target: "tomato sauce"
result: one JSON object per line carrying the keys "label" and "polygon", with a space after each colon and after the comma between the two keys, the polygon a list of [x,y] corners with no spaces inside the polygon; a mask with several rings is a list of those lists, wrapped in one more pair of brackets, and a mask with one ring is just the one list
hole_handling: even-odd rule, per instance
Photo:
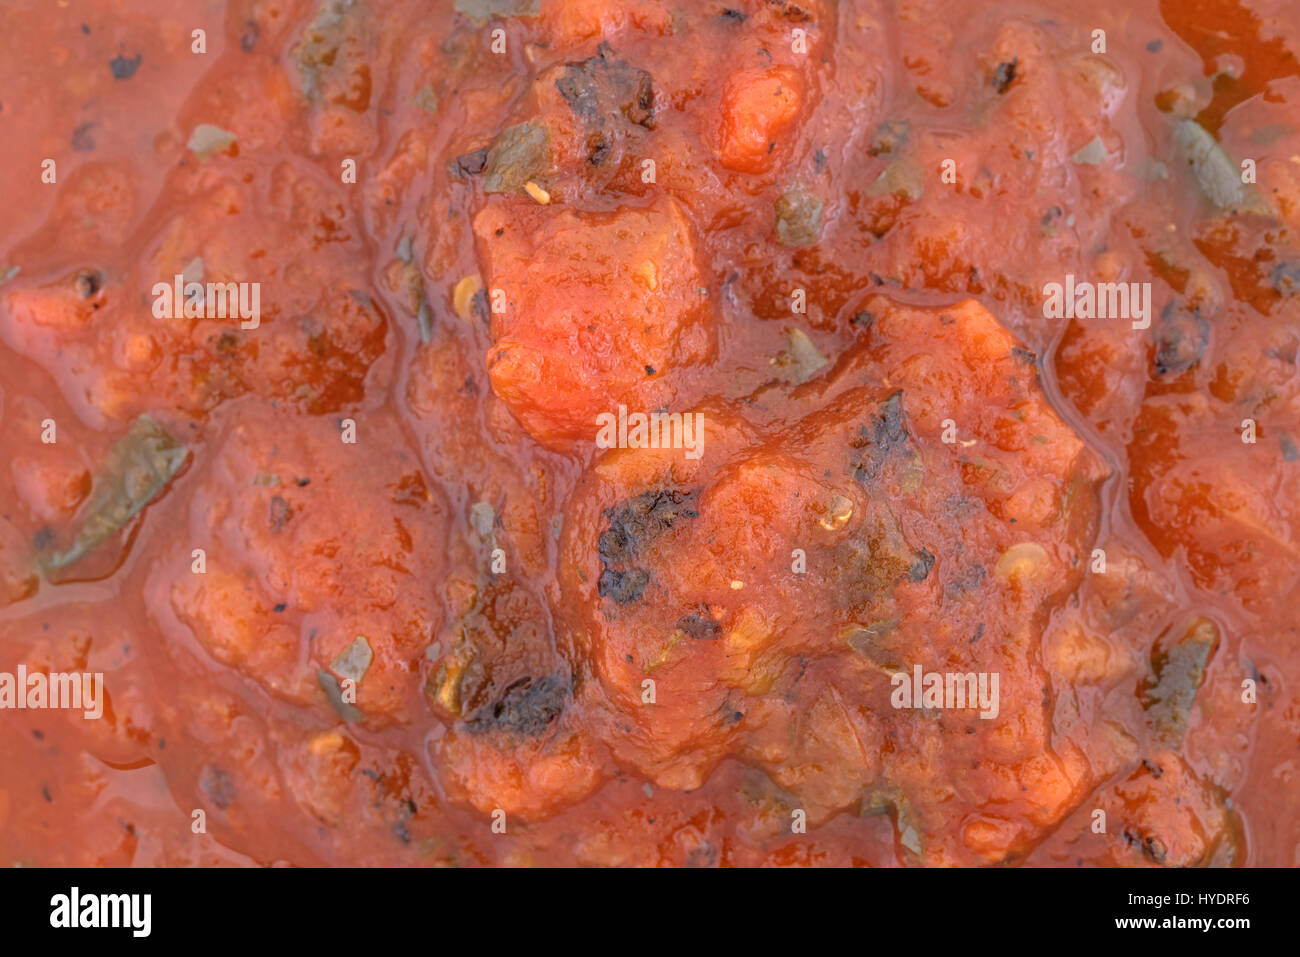
{"label": "tomato sauce", "polygon": [[[1300,13],[1282,0],[979,2],[975,0],[236,0],[208,3],[17,0],[3,10],[0,153],[0,863],[28,865],[1294,866],[1300,863],[1296,599],[1300,597],[1300,254],[1291,227],[1300,225]],[[22,674],[103,674],[103,713],[5,704],[4,680]]]}

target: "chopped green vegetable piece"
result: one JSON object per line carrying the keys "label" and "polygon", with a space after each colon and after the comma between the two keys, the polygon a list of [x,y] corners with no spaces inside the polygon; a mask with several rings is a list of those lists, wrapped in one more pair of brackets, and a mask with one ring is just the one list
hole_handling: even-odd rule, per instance
{"label": "chopped green vegetable piece", "polygon": [[864,795],[859,806],[859,817],[874,816],[887,813],[892,815],[900,844],[907,850],[919,858],[923,855],[923,844],[920,823],[906,794],[896,787],[876,787]]}
{"label": "chopped green vegetable piece", "polygon": [[431,311],[427,301],[421,296],[417,312],[417,323],[421,344],[427,344],[431,341],[432,333]]}
{"label": "chopped green vegetable piece", "polygon": [[1164,162],[1148,159],[1138,165],[1136,171],[1137,178],[1147,181],[1167,180],[1169,176],[1168,169]]}
{"label": "chopped green vegetable piece", "polygon": [[339,715],[348,722],[357,723],[364,721],[365,717],[364,712],[353,705],[343,700],[342,693],[338,682],[334,675],[323,669],[318,669],[318,682],[331,704]]}
{"label": "chopped green vegetable piece", "polygon": [[1149,674],[1139,689],[1139,697],[1151,723],[1161,740],[1175,748],[1181,745],[1196,694],[1204,679],[1205,670],[1218,642],[1218,629],[1209,619],[1198,618],[1175,644],[1169,645],[1157,642],[1157,649],[1153,652]]}
{"label": "chopped green vegetable piece", "polygon": [[395,250],[395,254],[399,261],[405,264],[412,264],[414,259],[413,250],[413,236],[409,233],[404,233],[399,239]]}
{"label": "chopped green vegetable piece", "polygon": [[893,663],[886,649],[880,643],[893,632],[901,621],[898,617],[874,622],[867,626],[855,625],[843,632],[842,636],[846,642],[855,652],[873,663],[883,667],[892,672],[902,667]]}
{"label": "chopped green vegetable piece", "polygon": [[813,378],[817,371],[828,361],[801,329],[791,329],[786,331],[787,341],[787,349],[772,361],[778,376],[781,380],[793,385],[799,385]]}
{"label": "chopped green vegetable piece", "polygon": [[879,124],[873,133],[868,150],[871,156],[897,153],[906,145],[910,137],[910,121],[894,121],[890,120]]}
{"label": "chopped green vegetable piece", "polygon": [[188,143],[188,148],[201,158],[205,159],[228,149],[236,140],[236,136],[228,131],[214,125],[205,123],[196,126]]}
{"label": "chopped green vegetable piece", "polygon": [[551,159],[550,135],[547,126],[536,123],[522,123],[508,128],[500,133],[489,148],[484,177],[484,190],[489,193],[523,192],[525,184],[541,177],[549,167]]}
{"label": "chopped green vegetable piece", "polygon": [[494,17],[507,17],[511,16],[534,17],[539,13],[540,0],[455,0],[454,8],[458,12],[465,13],[473,17],[483,19]]}
{"label": "chopped green vegetable piece", "polygon": [[438,98],[436,92],[431,85],[425,85],[416,93],[412,99],[412,104],[426,112],[431,114],[436,113],[438,105]]}
{"label": "chopped green vegetable piece", "polygon": [[822,198],[800,189],[794,189],[785,193],[775,204],[776,228],[780,242],[784,245],[794,247],[814,245],[819,239],[823,206]]}
{"label": "chopped green vegetable piece", "polygon": [[1071,157],[1074,163],[1084,165],[1099,165],[1106,159],[1107,153],[1104,145],[1099,136],[1094,138]]}
{"label": "chopped green vegetable piece", "polygon": [[362,679],[373,661],[373,652],[365,636],[358,635],[350,645],[334,659],[331,665],[332,670],[341,677],[359,683]]}
{"label": "chopped green vegetable piece", "polygon": [[473,529],[480,539],[487,540],[492,533],[496,519],[495,510],[491,503],[483,501],[472,504],[470,511],[470,522]]}
{"label": "chopped green vegetable piece", "polygon": [[897,159],[891,162],[867,191],[869,196],[898,195],[910,201],[919,200],[923,194],[923,178],[920,168],[911,157]]}
{"label": "chopped green vegetable piece", "polygon": [[1263,196],[1254,185],[1241,182],[1241,170],[1214,137],[1195,120],[1183,119],[1176,125],[1174,139],[1180,158],[1190,167],[1202,191],[1215,207],[1224,212],[1271,215],[1272,211]]}
{"label": "chopped green vegetable piece", "polygon": [[189,452],[147,414],[135,420],[127,434],[111,449],[103,472],[96,482],[95,491],[87,507],[87,516],[72,547],[65,551],[48,555],[43,562],[46,568],[59,569],[72,564],[123,527],[160,493],[179,470]]}

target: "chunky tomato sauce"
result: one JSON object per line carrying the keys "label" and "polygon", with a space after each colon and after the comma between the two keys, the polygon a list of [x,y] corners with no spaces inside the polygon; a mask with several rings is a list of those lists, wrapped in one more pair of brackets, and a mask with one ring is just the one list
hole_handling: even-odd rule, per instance
{"label": "chunky tomato sauce", "polygon": [[[1283,0],[977,2],[973,0],[238,0],[204,3],[19,0],[4,6],[0,103],[0,863],[33,865],[1300,865],[1300,640],[1294,620],[1300,589],[1300,251],[1300,13]],[[102,715],[31,697],[31,675],[103,675]]]}

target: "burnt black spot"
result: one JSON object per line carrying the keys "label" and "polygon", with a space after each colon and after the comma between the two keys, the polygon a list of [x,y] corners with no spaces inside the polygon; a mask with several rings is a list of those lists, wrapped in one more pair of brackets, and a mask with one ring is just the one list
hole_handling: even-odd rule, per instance
{"label": "burnt black spot", "polygon": [[89,299],[99,292],[102,287],[102,279],[98,272],[91,270],[86,270],[77,274],[74,282],[74,286],[78,294],[84,299]]}
{"label": "burnt black spot", "polygon": [[260,37],[260,29],[257,23],[252,21],[248,21],[242,34],[240,40],[240,46],[242,51],[246,53],[251,53],[256,46]]}
{"label": "burnt black spot", "polygon": [[707,614],[707,610],[692,612],[680,618],[676,623],[676,627],[693,639],[716,639],[721,634],[721,627],[719,623]]}
{"label": "burnt black spot", "polygon": [[127,80],[134,76],[142,60],[142,54],[138,54],[132,59],[119,55],[110,62],[110,67],[113,77],[118,80]]}
{"label": "burnt black spot", "polygon": [[909,579],[914,583],[920,583],[926,579],[936,560],[935,556],[923,548],[915,554],[915,560],[909,569]]}
{"label": "burnt black spot", "polygon": [[652,376],[656,374],[656,369],[652,366],[647,364],[644,368],[647,376]]}
{"label": "burnt black spot", "polygon": [[718,865],[720,855],[718,849],[706,840],[690,851],[686,858],[686,866],[692,868],[712,868]]}
{"label": "burnt black spot", "polygon": [[625,604],[640,599],[650,579],[649,571],[636,567],[625,572],[605,567],[598,580],[598,593],[600,597],[606,597],[620,604]]}
{"label": "burnt black spot", "polygon": [[876,322],[876,316],[871,312],[867,310],[862,310],[855,313],[850,320],[850,324],[859,328],[869,328]]}
{"label": "burnt black spot", "polygon": [[1164,866],[1167,860],[1168,853],[1164,842],[1157,836],[1135,832],[1127,828],[1124,832],[1124,838],[1129,845],[1137,844],[1146,858],[1158,866]]}
{"label": "burnt black spot", "polygon": [[731,21],[734,23],[740,23],[747,19],[746,14],[739,10],[728,8],[724,8],[719,15],[723,18]]}
{"label": "burnt black spot", "polygon": [[813,19],[812,15],[804,8],[787,0],[766,0],[769,6],[777,8],[787,19],[796,22],[805,22]]}
{"label": "burnt black spot", "polygon": [[1209,341],[1210,323],[1195,310],[1188,310],[1176,301],[1171,301],[1162,312],[1161,322],[1155,331],[1156,345],[1154,365],[1156,376],[1180,375],[1199,363]]}
{"label": "burnt black spot", "polygon": [[562,75],[556,81],[556,87],[575,114],[585,122],[603,127],[609,116],[621,116],[631,124],[652,130],[655,126],[654,109],[655,96],[652,79],[648,73],[619,60],[613,60],[608,45],[602,44],[597,56],[567,64]]}
{"label": "burnt black spot", "polygon": [[287,608],[287,603],[279,602],[273,608],[274,613],[280,613],[284,612]]}
{"label": "burnt black spot", "polygon": [[902,400],[903,392],[899,390],[889,396],[882,405],[881,411],[875,423],[873,439],[874,444],[889,450],[893,448],[904,439],[907,433],[902,419]]}
{"label": "burnt black spot", "polygon": [[199,783],[200,787],[218,810],[224,811],[228,809],[236,797],[236,789],[233,780],[229,774],[213,765],[207,765],[201,774]]}
{"label": "burnt black spot", "polygon": [[467,730],[477,734],[493,731],[501,731],[525,737],[539,737],[562,711],[568,694],[567,684],[557,675],[548,675],[536,680],[526,677],[514,681],[505,691],[500,699],[482,709],[466,721]]}
{"label": "burnt black spot", "polygon": [[93,122],[88,122],[79,126],[75,129],[71,138],[71,146],[74,151],[81,152],[89,152],[95,150],[95,142],[90,132],[96,124]]}
{"label": "burnt black spot", "polygon": [[276,495],[270,500],[269,511],[269,522],[272,532],[279,532],[292,517],[292,510],[288,502],[283,497]]}
{"label": "burnt black spot", "polygon": [[910,121],[889,121],[881,122],[873,132],[869,146],[868,151],[871,156],[889,155],[898,153],[908,141],[910,137]]}
{"label": "burnt black spot", "polygon": [[1158,53],[1162,48],[1163,44],[1162,40],[1158,38],[1150,41],[1146,44],[1146,51],[1153,53]]}
{"label": "burnt black spot", "polygon": [[995,90],[998,94],[1004,94],[1017,77],[1018,56],[1011,61],[1000,63],[994,73],[992,82]]}
{"label": "burnt black spot", "polygon": [[855,450],[866,450],[852,463],[852,472],[855,479],[865,485],[877,479],[884,464],[892,451],[904,443],[908,435],[903,419],[902,390],[898,390],[889,396],[882,404],[870,427],[861,426],[858,437],[850,443]]}
{"label": "burnt black spot", "polygon": [[699,517],[690,504],[697,494],[697,490],[661,489],[642,493],[605,512],[610,524],[598,538],[598,549],[602,562],[608,565],[626,562],[641,551],[643,547],[674,527],[679,520]]}
{"label": "burnt black spot", "polygon": [[594,166],[600,166],[608,156],[611,148],[610,142],[603,132],[594,132],[587,138],[587,161]]}
{"label": "burnt black spot", "polygon": [[1300,291],[1300,263],[1289,261],[1278,262],[1272,271],[1270,278],[1273,287],[1282,297],[1290,297]]}
{"label": "burnt black spot", "polygon": [[650,580],[650,574],[645,568],[629,567],[635,558],[647,545],[672,528],[678,520],[694,518],[699,514],[689,505],[699,490],[658,489],[638,495],[604,512],[610,524],[599,536],[597,546],[603,569],[598,581],[598,594],[621,604],[639,600]]}
{"label": "burnt black spot", "polygon": [[486,166],[488,154],[488,148],[481,148],[459,156],[455,159],[454,172],[462,176],[471,176],[481,174]]}
{"label": "burnt black spot", "polygon": [[[967,566],[962,572],[951,580],[945,587],[945,597],[949,599],[956,599],[974,590],[986,577],[987,573],[983,567],[976,564]],[[982,625],[979,633],[982,634]]]}
{"label": "burnt black spot", "polygon": [[1032,351],[1017,346],[1012,348],[1011,353],[1013,357],[1026,364],[1033,365],[1037,363],[1037,355]]}

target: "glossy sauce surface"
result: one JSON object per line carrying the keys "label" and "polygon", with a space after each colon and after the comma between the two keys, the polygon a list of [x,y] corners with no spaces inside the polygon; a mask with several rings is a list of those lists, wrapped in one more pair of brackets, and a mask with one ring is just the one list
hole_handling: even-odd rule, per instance
{"label": "glossy sauce surface", "polygon": [[[602,0],[156,3],[10,3],[0,35],[10,77],[0,101],[0,616],[0,670],[103,671],[109,700],[102,720],[62,711],[0,710],[0,861],[31,864],[693,865],[1296,865],[1300,553],[1300,257],[1292,231],[1300,217],[1300,13],[1281,0],[1059,3]],[[891,675],[912,670],[999,675],[999,713],[891,707]],[[701,451],[596,447],[598,417],[620,408],[702,415]],[[165,481],[112,535],[78,549],[122,455],[150,437]],[[260,285],[261,321],[156,314],[154,286],[174,277]],[[1151,283],[1150,322],[1049,316],[1044,289],[1066,281]],[[1255,188],[1221,176],[1250,157]],[[356,674],[355,704],[339,699],[340,681]]]}

